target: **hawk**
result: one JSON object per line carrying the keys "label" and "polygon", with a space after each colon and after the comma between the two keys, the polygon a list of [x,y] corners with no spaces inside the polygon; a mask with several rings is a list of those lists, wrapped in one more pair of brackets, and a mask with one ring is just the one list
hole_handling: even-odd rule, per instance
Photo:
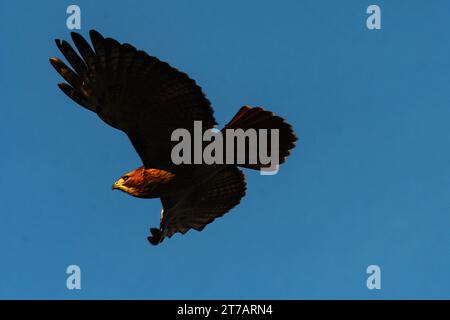
{"label": "hawk", "polygon": [[[212,106],[199,86],[189,76],[166,63],[126,43],[122,44],[111,38],[105,38],[96,30],[89,31],[92,46],[78,33],[72,32],[71,37],[78,53],[74,49],[67,41],[55,40],[57,46],[72,68],[57,58],[50,58],[50,63],[67,83],[58,83],[59,88],[76,103],[97,114],[104,122],[126,134],[143,162],[141,167],[123,175],[114,184],[112,188],[140,198],[160,198],[162,205],[160,224],[159,228],[151,228],[148,239],[151,244],[156,245],[177,233],[185,234],[189,229],[200,231],[215,219],[222,216],[238,204],[246,191],[245,176],[238,166],[257,170],[265,167],[263,163],[223,164],[174,164],[171,158],[171,151],[174,146],[171,135],[175,129],[183,128],[192,132],[194,121],[201,121],[204,130],[216,127]],[[224,128],[239,129],[279,129],[279,163],[282,164],[294,146],[297,139],[290,125],[281,118],[262,108],[244,106]]]}

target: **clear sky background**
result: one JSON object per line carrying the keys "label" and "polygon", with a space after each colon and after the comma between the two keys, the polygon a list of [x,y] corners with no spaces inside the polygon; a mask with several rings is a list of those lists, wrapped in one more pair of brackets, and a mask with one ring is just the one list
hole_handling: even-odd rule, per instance
{"label": "clear sky background", "polygon": [[[158,226],[161,207],[159,200],[141,200],[111,190],[111,185],[121,174],[140,166],[140,160],[124,134],[107,126],[94,114],[74,104],[55,85],[62,80],[47,61],[50,56],[61,56],[53,42],[54,38],[70,38],[66,25],[66,8],[72,1],[1,1],[1,69],[0,146],[0,298],[161,298],[274,298],[278,299],[343,298],[450,298],[450,1],[444,1],[165,1],[76,1],[82,12],[82,34],[93,28],[122,42],[128,42],[188,73],[201,85],[214,106],[217,121],[223,126],[243,104],[266,107],[289,120],[300,138],[297,148],[275,177],[247,171],[248,191],[241,205],[200,232],[177,235],[155,248],[146,241],[149,226]],[[66,290],[66,267],[72,263],[82,267],[82,291]],[[377,3],[382,9],[382,30],[371,31],[366,28],[366,7]],[[382,267],[382,290],[366,289],[366,268],[373,263]]]}

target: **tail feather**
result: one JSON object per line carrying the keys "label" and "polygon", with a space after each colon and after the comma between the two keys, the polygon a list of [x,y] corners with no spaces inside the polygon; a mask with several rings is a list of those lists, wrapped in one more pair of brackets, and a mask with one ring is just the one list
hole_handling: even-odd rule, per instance
{"label": "tail feather", "polygon": [[[291,151],[295,146],[297,139],[290,124],[286,123],[284,119],[276,115],[272,112],[259,107],[255,107],[243,106],[238,112],[224,128],[223,131],[226,129],[241,129],[245,130],[253,128],[258,132],[259,129],[279,129],[279,155],[278,164],[283,163],[290,154]],[[238,166],[257,170],[270,166],[270,164],[266,165],[259,162],[259,161],[255,164],[249,163],[248,150],[246,150],[246,164],[238,164]],[[269,134],[267,143],[269,156],[272,151],[271,149],[270,136]]]}

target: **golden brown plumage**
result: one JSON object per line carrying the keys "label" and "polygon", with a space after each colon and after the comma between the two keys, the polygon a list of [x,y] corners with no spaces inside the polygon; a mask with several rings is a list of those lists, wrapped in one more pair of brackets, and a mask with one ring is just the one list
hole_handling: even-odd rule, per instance
{"label": "golden brown plumage", "polygon": [[167,171],[159,169],[145,169],[143,166],[124,175],[118,180],[114,184],[112,188],[117,189],[139,198],[158,198],[167,193],[166,190],[173,190],[177,185],[173,183],[174,181],[175,175]]}
{"label": "golden brown plumage", "polygon": [[[201,121],[204,131],[216,125],[210,103],[198,85],[184,73],[128,44],[121,44],[112,38],[105,38],[92,29],[90,35],[93,49],[81,35],[73,32],[71,36],[80,55],[65,41],[56,40],[56,44],[73,69],[69,68],[59,58],[51,58],[50,63],[67,82],[58,84],[62,91],[77,103],[95,113],[108,124],[126,133],[143,162],[143,166],[123,176],[113,184],[113,189],[118,189],[136,197],[145,198],[160,198],[163,205],[160,227],[151,229],[152,234],[148,239],[153,245],[163,241],[164,237],[170,237],[177,232],[184,233],[191,229],[201,230],[216,218],[221,216],[237,205],[245,194],[246,186],[244,174],[235,165],[176,165],[171,160],[171,151],[176,142],[171,142],[171,134],[176,129],[183,128],[193,133],[194,121]],[[283,162],[295,145],[296,138],[291,127],[281,118],[261,108],[246,107],[242,107],[226,128],[279,129],[280,135],[279,163]],[[246,168],[260,169],[263,165],[259,163],[239,165]]]}

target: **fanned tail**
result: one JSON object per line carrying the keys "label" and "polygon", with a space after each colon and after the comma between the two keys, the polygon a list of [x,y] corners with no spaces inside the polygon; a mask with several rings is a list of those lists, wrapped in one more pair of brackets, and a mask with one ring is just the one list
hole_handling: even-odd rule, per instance
{"label": "fanned tail", "polygon": [[[282,118],[276,115],[272,112],[259,107],[255,107],[243,106],[228,124],[224,127],[223,132],[227,129],[243,129],[244,131],[248,129],[255,129],[257,133],[259,142],[260,137],[258,131],[260,129],[268,129],[269,133],[271,129],[279,129],[279,154],[278,164],[283,163],[290,154],[291,151],[295,146],[297,139],[290,124],[289,124]],[[246,153],[245,157],[246,161],[244,164],[237,164],[238,166],[257,170],[264,168],[270,167],[270,164],[262,164],[258,159],[257,163],[249,163],[249,150],[246,146]],[[271,145],[270,134],[268,134],[266,145],[268,149],[268,155],[272,154]],[[236,158],[234,163],[238,163]],[[235,149],[235,158],[237,157]]]}

